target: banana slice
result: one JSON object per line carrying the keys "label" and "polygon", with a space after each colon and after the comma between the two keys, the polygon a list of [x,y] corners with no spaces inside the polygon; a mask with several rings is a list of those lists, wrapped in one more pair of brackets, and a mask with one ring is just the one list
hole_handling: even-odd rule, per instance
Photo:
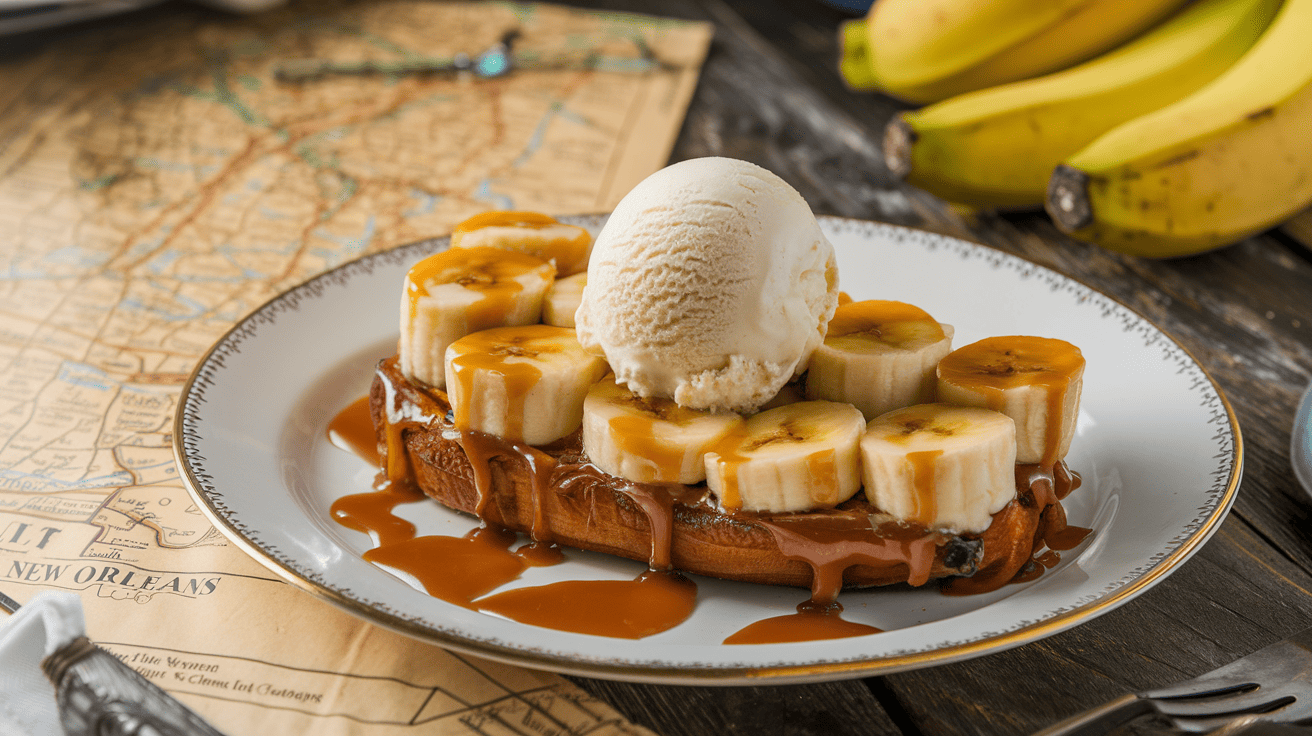
{"label": "banana slice", "polygon": [[840,305],[829,323],[824,342],[812,355],[808,369],[806,391],[808,398],[850,403],[859,408],[868,421],[891,410],[933,400],[935,388],[935,366],[951,349],[952,328],[939,323],[918,307],[897,301],[869,300]]}
{"label": "banana slice", "polygon": [[446,383],[456,428],[479,431],[531,445],[546,445],[573,432],[581,425],[584,400],[589,388],[606,374],[608,368],[604,360],[582,350],[572,329],[543,325],[526,325],[491,329],[474,333],[453,342],[446,350]]}
{"label": "banana slice", "polygon": [[545,324],[562,327],[575,328],[575,314],[581,302],[583,289],[586,284],[587,271],[566,277],[557,279],[547,291],[543,303],[542,320]]}
{"label": "banana slice", "polygon": [[946,356],[938,365],[938,400],[946,403],[985,407],[1007,414],[1016,423],[1017,461],[1050,467],[1065,456],[1071,444],[1079,403],[1085,361],[1079,348],[1062,340],[1027,336],[990,337],[961,348]]}
{"label": "banana slice", "polygon": [[884,511],[900,519],[957,532],[979,532],[989,527],[992,516],[1015,497],[1016,426],[1008,416],[988,409],[937,404],[921,404],[886,413],[872,421],[860,443],[866,499]]}
{"label": "banana slice", "polygon": [[787,512],[833,507],[854,495],[860,488],[860,465],[857,447],[866,423],[860,412],[850,404],[822,401],[805,401],[786,405],[753,415],[704,455],[708,485],[724,509],[769,512]]}
{"label": "banana slice", "polygon": [[583,405],[583,447],[592,462],[608,474],[643,483],[667,482],[689,485],[699,483],[706,479],[704,453],[743,423],[742,417],[732,413],[718,413],[681,407],[669,399],[639,397],[615,382],[614,376],[610,375],[592,386]]}
{"label": "banana slice", "polygon": [[544,294],[553,281],[555,270],[552,265],[534,256],[491,248],[447,249],[425,259],[411,268],[406,278],[400,305],[400,367],[407,377],[440,388],[445,387],[444,356],[448,345],[464,335],[498,326],[530,324],[539,322]]}
{"label": "banana slice", "polygon": [[529,254],[554,263],[560,275],[572,275],[586,270],[593,238],[585,228],[561,223],[547,215],[533,212],[511,211],[491,211],[474,216],[458,224],[451,234],[451,247],[459,248],[490,247]]}

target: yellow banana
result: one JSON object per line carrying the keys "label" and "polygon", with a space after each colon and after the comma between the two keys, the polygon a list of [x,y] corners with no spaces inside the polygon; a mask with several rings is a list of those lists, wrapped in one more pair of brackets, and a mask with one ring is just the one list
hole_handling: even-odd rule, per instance
{"label": "yellow banana", "polygon": [[1312,0],[1288,0],[1250,51],[1217,79],[1183,100],[1117,127],[1072,156],[1052,174],[1045,206],[1061,228],[1075,236],[1126,253],[1155,257],[1186,255],[1228,244],[1277,224],[1312,202],[1312,31]]}
{"label": "yellow banana", "polygon": [[[1022,0],[881,0],[873,6],[864,26],[867,36],[864,44],[852,44],[858,26],[844,28],[844,72],[855,88],[876,88],[912,102],[933,102],[957,94],[1055,71],[1112,49],[1156,23],[1184,4],[1184,0],[1051,0],[1039,3]],[[847,73],[860,67],[857,55],[868,54],[869,77]]]}
{"label": "yellow banana", "polygon": [[1121,48],[1079,66],[1047,76],[957,96],[918,111],[904,113],[886,129],[885,158],[891,170],[913,184],[948,200],[979,207],[1042,207],[1049,176],[1056,165],[1116,125],[1182,99],[1223,73],[1252,46],[1280,7],[1280,0],[1200,0],[1158,27]]}

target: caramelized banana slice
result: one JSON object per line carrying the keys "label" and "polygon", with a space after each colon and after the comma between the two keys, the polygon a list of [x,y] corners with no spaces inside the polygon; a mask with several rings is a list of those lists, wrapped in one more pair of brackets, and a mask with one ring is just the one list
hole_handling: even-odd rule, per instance
{"label": "caramelized banana slice", "polygon": [[633,481],[646,483],[665,482],[689,485],[702,482],[706,477],[704,453],[743,423],[742,417],[730,412],[717,413],[681,407],[669,399],[639,397],[615,382],[611,374],[590,388],[584,403],[583,428],[583,446],[590,460],[607,473]]}
{"label": "caramelized banana slice", "polygon": [[1005,414],[976,407],[964,407],[925,403],[885,413],[871,422],[861,442],[863,476],[867,500],[897,518],[955,532],[978,532],[990,527],[992,516],[1015,497],[1015,425]]}
{"label": "caramelized banana slice", "polygon": [[400,305],[400,366],[407,377],[438,388],[445,387],[444,358],[448,345],[464,335],[498,326],[531,324],[539,322],[544,294],[552,282],[555,272],[552,265],[534,256],[490,248],[450,249],[424,259],[411,268],[406,278]]}
{"label": "caramelized banana slice", "polygon": [[581,425],[584,400],[589,388],[607,373],[605,360],[583,351],[571,329],[542,325],[527,325],[492,329],[468,335],[452,343],[446,350],[446,381],[456,429],[475,430],[531,445],[545,445],[574,432]]}
{"label": "caramelized banana slice", "polygon": [[556,280],[547,291],[543,303],[542,320],[545,324],[562,327],[575,328],[575,314],[581,302],[583,289],[586,284],[587,272],[582,272]]}
{"label": "caramelized banana slice", "polygon": [[869,300],[839,305],[829,325],[824,342],[812,355],[808,369],[806,391],[809,398],[851,403],[869,420],[890,410],[933,400],[935,386],[935,365],[951,351],[951,327],[940,324],[918,307],[897,301]]}
{"label": "caramelized banana slice", "polygon": [[938,396],[940,401],[953,404],[986,407],[1009,415],[1016,424],[1018,462],[1039,464],[1050,467],[1066,455],[1074,433],[1085,361],[1079,348],[1063,340],[1026,336],[990,337],[957,350],[940,361],[938,368]]}
{"label": "caramelized banana slice", "polygon": [[593,239],[586,229],[577,226],[560,223],[550,216],[533,212],[511,211],[491,211],[474,216],[457,225],[451,236],[451,247],[456,248],[490,247],[529,254],[554,263],[560,275],[569,275],[585,271]]}
{"label": "caramelized banana slice", "polygon": [[772,512],[801,511],[832,507],[854,495],[860,488],[860,465],[857,446],[866,423],[859,410],[849,404],[821,401],[807,401],[785,405],[753,415],[705,454],[706,481],[724,509]]}

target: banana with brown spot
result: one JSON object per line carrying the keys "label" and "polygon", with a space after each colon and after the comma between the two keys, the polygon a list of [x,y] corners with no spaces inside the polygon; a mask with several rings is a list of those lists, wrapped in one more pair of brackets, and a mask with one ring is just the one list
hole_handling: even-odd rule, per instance
{"label": "banana with brown spot", "polygon": [[991,525],[991,517],[1015,497],[1015,425],[1008,416],[988,409],[924,403],[890,412],[872,420],[860,444],[866,499],[884,511],[903,520],[956,532],[979,532]]}
{"label": "banana with brown spot", "polygon": [[452,343],[446,351],[446,383],[456,429],[475,430],[535,446],[549,444],[574,432],[581,426],[584,400],[590,387],[609,371],[604,360],[583,350],[571,329],[542,325],[526,325],[491,329],[468,335]]}
{"label": "banana with brown spot", "polygon": [[533,324],[539,321],[545,292],[554,280],[555,267],[535,256],[490,248],[447,249],[425,259],[411,268],[406,277],[400,302],[400,322],[399,361],[401,370],[408,378],[439,388],[445,387],[444,358],[448,345],[470,333],[501,326]]}
{"label": "banana with brown spot", "polygon": [[832,507],[850,498],[859,490],[861,474],[857,446],[866,423],[860,412],[849,404],[824,401],[807,401],[789,404],[755,414],[704,455],[708,485],[723,509],[765,512],[789,512]]}
{"label": "banana with brown spot", "polygon": [[558,222],[554,217],[534,212],[512,211],[491,211],[474,216],[458,224],[451,234],[451,247],[457,248],[490,247],[533,255],[553,263],[562,276],[572,275],[586,270],[593,240],[589,232],[583,228]]}
{"label": "banana with brown spot", "polygon": [[938,368],[938,395],[940,401],[953,404],[984,407],[1007,414],[1016,424],[1017,462],[1036,463],[1050,467],[1065,456],[1069,449],[1076,425],[1085,361],[1079,348],[1063,340],[1030,336],[990,337],[958,349],[940,361]]}
{"label": "banana with brown spot", "polygon": [[952,327],[941,324],[919,307],[897,301],[870,300],[839,305],[830,323],[823,344],[813,353],[808,368],[806,391],[808,398],[851,403],[859,409],[868,421],[888,411],[933,400],[936,385],[935,368],[940,359],[951,351]]}
{"label": "banana with brown spot", "polygon": [[702,482],[706,477],[703,454],[743,423],[742,417],[731,412],[713,412],[682,407],[671,400],[655,397],[639,397],[615,382],[611,374],[591,387],[584,402],[583,419],[583,447],[592,463],[611,475],[642,483],[678,483],[689,485]]}

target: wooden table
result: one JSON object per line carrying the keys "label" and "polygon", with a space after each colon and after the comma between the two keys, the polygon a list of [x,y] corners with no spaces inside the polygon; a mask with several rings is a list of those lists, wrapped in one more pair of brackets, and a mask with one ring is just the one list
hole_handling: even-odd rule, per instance
{"label": "wooden table", "polygon": [[[1244,438],[1244,477],[1236,505],[1213,540],[1166,581],[1122,607],[1072,630],[1023,647],[961,663],[856,681],[793,687],[679,688],[578,680],[587,689],[603,696],[634,720],[665,734],[1024,734],[1115,697],[1197,675],[1298,631],[1312,623],[1312,542],[1308,498],[1291,472],[1288,447],[1296,405],[1311,372],[1312,254],[1292,234],[1277,230],[1209,254],[1170,261],[1150,261],[1111,253],[1064,237],[1043,214],[961,216],[946,203],[895,180],[884,166],[879,145],[884,125],[903,105],[882,96],[849,92],[836,74],[836,28],[845,15],[810,0],[666,0],[622,3],[611,0],[594,5],[714,21],[717,34],[673,158],[720,155],[749,159],[775,171],[803,193],[817,213],[887,221],[963,237],[1027,258],[1076,278],[1136,309],[1180,341],[1218,382],[1238,416]],[[1164,727],[1144,720],[1129,728],[1156,733]]]}
{"label": "wooden table", "polygon": [[[572,0],[573,4],[713,21],[718,32],[672,159],[720,155],[752,160],[778,173],[804,194],[816,212],[897,223],[967,238],[1039,262],[1115,297],[1145,315],[1180,341],[1219,383],[1237,412],[1245,440],[1245,476],[1235,508],[1211,542],[1166,581],[1122,607],[1067,632],[1013,650],[940,667],[860,680],[801,686],[708,688],[639,685],[574,678],[582,687],[610,701],[631,719],[666,736],[728,734],[1023,734],[1130,691],[1159,686],[1209,670],[1312,624],[1312,540],[1308,500],[1290,469],[1288,447],[1295,406],[1312,370],[1307,338],[1312,322],[1312,265],[1309,252],[1290,232],[1273,231],[1232,247],[1196,257],[1158,262],[1116,255],[1066,238],[1041,214],[961,216],[944,202],[894,180],[883,163],[879,145],[884,124],[902,106],[886,97],[848,92],[836,74],[836,28],[844,15],[812,0]],[[1163,727],[1140,723],[1130,732],[1159,732]]]}

